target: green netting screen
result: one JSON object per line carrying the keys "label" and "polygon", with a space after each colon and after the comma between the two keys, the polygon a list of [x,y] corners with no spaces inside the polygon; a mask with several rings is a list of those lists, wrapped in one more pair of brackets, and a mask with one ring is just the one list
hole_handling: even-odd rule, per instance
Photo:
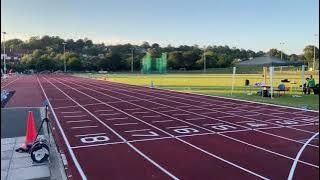
{"label": "green netting screen", "polygon": [[150,53],[147,53],[142,60],[142,73],[146,74],[155,73],[163,74],[166,73],[167,67],[167,55],[166,53],[162,53],[161,57],[157,58],[152,58]]}

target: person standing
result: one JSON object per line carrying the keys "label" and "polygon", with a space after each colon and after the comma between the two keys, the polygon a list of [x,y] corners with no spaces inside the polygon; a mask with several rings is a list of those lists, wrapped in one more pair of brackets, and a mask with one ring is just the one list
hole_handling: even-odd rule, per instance
{"label": "person standing", "polygon": [[314,92],[315,85],[315,81],[312,75],[310,75],[310,77],[308,81],[307,82],[307,91],[309,95],[312,88],[313,92]]}

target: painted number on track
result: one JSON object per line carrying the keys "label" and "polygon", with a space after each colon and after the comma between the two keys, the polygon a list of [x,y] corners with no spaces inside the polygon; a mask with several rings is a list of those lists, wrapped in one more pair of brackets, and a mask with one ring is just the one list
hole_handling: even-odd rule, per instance
{"label": "painted number on track", "polygon": [[211,126],[211,128],[218,130],[223,131],[231,129],[238,129],[236,127],[229,125],[214,125],[216,126]]}
{"label": "painted number on track", "polygon": [[82,143],[90,143],[101,142],[105,142],[110,140],[111,139],[106,136],[90,136],[88,137],[84,137],[80,139]]}
{"label": "painted number on track", "polygon": [[259,123],[255,122],[251,122],[249,123],[245,123],[248,125],[252,127],[261,127],[268,126],[268,124]]}
{"label": "painted number on track", "polygon": [[182,134],[186,134],[195,132],[199,132],[199,130],[192,128],[180,128],[178,129],[174,129],[175,132]]}
{"label": "painted number on track", "polygon": [[289,125],[298,124],[298,122],[289,120],[285,120],[281,121],[274,121],[277,123],[285,125]]}

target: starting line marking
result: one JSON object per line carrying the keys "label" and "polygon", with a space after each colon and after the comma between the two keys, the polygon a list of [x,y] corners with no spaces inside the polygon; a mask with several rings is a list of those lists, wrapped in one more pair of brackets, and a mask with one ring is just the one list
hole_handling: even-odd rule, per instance
{"label": "starting line marking", "polygon": [[190,126],[176,126],[174,127],[166,127],[166,129],[171,129],[174,128],[172,129],[177,128],[186,128]]}
{"label": "starting line marking", "polygon": [[150,113],[152,112],[134,112],[131,114],[145,114]]}
{"label": "starting line marking", "polygon": [[102,135],[107,133],[95,133],[93,134],[87,134],[79,135],[75,135],[75,137],[80,137],[87,136],[98,135]]}
{"label": "starting line marking", "polygon": [[71,112],[61,112],[59,113],[66,114],[79,113],[83,112],[81,111],[73,111]]}
{"label": "starting line marking", "polygon": [[138,130],[131,130],[123,131],[128,133],[133,132],[146,131],[150,130],[152,129],[142,129]]}
{"label": "starting line marking", "polygon": [[133,108],[129,109],[124,109],[125,111],[130,110],[140,110],[142,108]]}
{"label": "starting line marking", "polygon": [[68,123],[72,123],[85,122],[92,121],[90,120],[79,120],[77,121],[65,121]]}
{"label": "starting line marking", "polygon": [[115,110],[96,110],[93,112],[108,112],[113,111]]}
{"label": "starting line marking", "polygon": [[193,118],[185,119],[188,121],[189,120],[190,121],[195,120],[206,119],[201,117],[200,117],[198,118]]}
{"label": "starting line marking", "polygon": [[159,120],[161,121],[152,121],[153,123],[157,123],[168,122],[172,122],[174,120],[161,120],[163,121]]}
{"label": "starting line marking", "polygon": [[128,117],[117,117],[119,118],[114,118],[104,119],[107,120],[117,120],[124,119],[128,119]]}
{"label": "starting line marking", "polygon": [[119,124],[113,124],[117,126],[128,125],[137,125],[139,123],[117,123]]}
{"label": "starting line marking", "polygon": [[110,114],[99,114],[99,116],[104,116],[115,115],[119,115],[121,113],[112,113]]}
{"label": "starting line marking", "polygon": [[68,118],[81,117],[88,116],[86,115],[75,115],[73,116],[64,116],[62,117]]}
{"label": "starting line marking", "polygon": [[179,111],[177,110],[167,110],[163,111],[159,111],[162,113],[171,112]]}
{"label": "starting line marking", "polygon": [[71,129],[79,129],[86,128],[90,128],[99,127],[97,126],[84,126],[80,127],[71,127]]}
{"label": "starting line marking", "polygon": [[148,116],[142,116],[143,118],[152,117],[162,117],[159,115],[152,115]]}

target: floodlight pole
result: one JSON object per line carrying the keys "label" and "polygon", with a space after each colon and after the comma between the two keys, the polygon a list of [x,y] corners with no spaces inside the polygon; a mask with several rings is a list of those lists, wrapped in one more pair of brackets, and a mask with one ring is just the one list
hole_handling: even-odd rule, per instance
{"label": "floodlight pole", "polygon": [[64,42],[62,43],[64,46],[64,71],[66,74],[66,62],[65,49],[65,45],[68,43]]}
{"label": "floodlight pole", "polygon": [[5,47],[6,49],[5,44],[5,38],[6,32],[2,32],[3,36],[3,43],[4,49],[3,60],[4,64],[3,71],[4,69],[4,74],[6,74],[6,56]]}
{"label": "floodlight pole", "polygon": [[315,63],[316,59],[315,61],[316,57],[316,52],[315,54],[316,48],[316,40],[317,34],[314,34],[315,38],[314,50],[314,54],[313,67],[313,71],[315,71]]}
{"label": "floodlight pole", "polygon": [[[283,50],[282,47],[283,46],[281,46],[280,53],[281,51],[281,60],[284,58],[282,58],[283,56],[282,53],[283,55],[282,50]],[[284,45],[284,42],[280,42],[280,45],[283,45]]]}
{"label": "floodlight pole", "polygon": [[132,55],[131,62],[131,71],[133,74],[133,64],[134,56],[133,52],[134,54],[134,49],[132,47],[131,51]]}
{"label": "floodlight pole", "polygon": [[204,62],[203,67],[204,65],[204,69],[203,70],[205,74],[206,72],[206,58],[205,54],[206,46],[204,46],[204,50],[203,54]]}

